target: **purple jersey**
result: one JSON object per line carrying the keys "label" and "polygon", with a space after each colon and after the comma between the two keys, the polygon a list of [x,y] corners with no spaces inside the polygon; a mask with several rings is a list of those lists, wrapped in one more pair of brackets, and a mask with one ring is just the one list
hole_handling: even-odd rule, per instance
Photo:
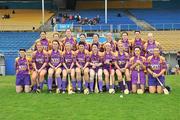
{"label": "purple jersey", "polygon": [[18,70],[18,74],[29,74],[29,60],[28,62],[27,58],[23,58],[23,60],[20,56],[19,58],[16,58],[16,70]]}
{"label": "purple jersey", "polygon": [[85,46],[84,46],[86,50],[90,51],[89,50],[89,44],[85,43]]}
{"label": "purple jersey", "polygon": [[157,74],[159,74],[160,73],[162,69],[166,69],[167,67],[166,62],[160,59],[160,57],[155,57],[153,56],[150,60],[148,64],[149,68],[154,72]]}
{"label": "purple jersey", "polygon": [[143,42],[141,38],[139,39],[135,39],[134,42],[134,47],[141,47],[139,48],[143,49]]}
{"label": "purple jersey", "polygon": [[38,52],[37,50],[34,56],[33,55],[32,62],[34,62],[36,64],[36,68],[39,69],[40,69],[45,62],[48,63],[48,55],[43,52]]}
{"label": "purple jersey", "polygon": [[120,68],[124,68],[126,64],[129,60],[129,56],[124,53],[120,54],[118,51],[117,62]]}
{"label": "purple jersey", "polygon": [[129,48],[130,50],[130,47],[128,39],[126,40],[122,40],[122,43],[125,50],[125,52],[130,53]]}
{"label": "purple jersey", "polygon": [[76,42],[73,37],[69,38],[67,36],[64,43],[66,44],[68,41],[71,45],[73,50],[76,50]]}
{"label": "purple jersey", "polygon": [[151,45],[148,40],[146,51],[146,57],[148,57],[152,55],[153,55],[154,51],[154,47],[155,48],[158,46],[155,44],[155,40]]}
{"label": "purple jersey", "polygon": [[[139,61],[143,62],[144,66],[145,64],[142,57],[140,56],[139,58],[135,56],[133,62],[133,64],[137,62],[137,60],[141,60]],[[137,65],[133,70],[138,71],[139,68],[140,71],[143,70],[142,66]]]}
{"label": "purple jersey", "polygon": [[76,56],[76,60],[83,68],[85,65],[87,61],[88,63],[88,60],[89,62],[88,57],[85,53],[86,52],[81,52],[79,50]]}
{"label": "purple jersey", "polygon": [[53,49],[49,57],[49,59],[50,63],[55,67],[57,67],[60,63],[64,62],[62,60],[62,56],[61,56],[59,51],[55,51]]}
{"label": "purple jersey", "polygon": [[115,60],[114,56],[111,52],[109,53],[105,52],[104,57],[103,55],[104,59],[103,57],[104,64],[106,62],[113,62]]}
{"label": "purple jersey", "polygon": [[42,39],[40,40],[41,44],[42,45],[44,50],[48,51],[49,47],[49,43],[47,39]]}
{"label": "purple jersey", "polygon": [[69,52],[65,52],[63,56],[64,61],[68,69],[69,67],[70,69],[71,64],[76,61],[75,60],[73,53],[71,52],[73,51]]}
{"label": "purple jersey", "polygon": [[89,62],[94,63],[102,63],[102,60],[98,53],[97,54],[93,54],[93,52],[90,56],[90,58]]}
{"label": "purple jersey", "polygon": [[141,52],[140,55],[143,56],[144,56],[144,50],[143,52],[144,48],[144,44],[141,38],[139,39],[135,39],[134,42],[134,47],[133,45],[134,49],[136,47],[140,47],[141,48]]}

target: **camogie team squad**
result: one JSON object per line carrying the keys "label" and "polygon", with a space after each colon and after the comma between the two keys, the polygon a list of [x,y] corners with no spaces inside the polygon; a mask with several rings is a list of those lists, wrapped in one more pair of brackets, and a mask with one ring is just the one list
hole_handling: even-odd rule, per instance
{"label": "camogie team squad", "polygon": [[[42,92],[44,82],[47,83],[48,91],[49,93],[53,93],[54,88],[56,93],[64,93],[68,92],[68,94],[79,93],[89,94],[90,93],[101,93],[107,91],[111,94],[119,91],[125,94],[134,93],[143,94],[146,88],[150,93],[161,93],[168,94],[168,90],[164,87],[165,83],[165,75],[167,67],[165,59],[161,54],[162,53],[162,49],[158,42],[154,39],[152,33],[148,33],[148,38],[146,43],[141,38],[141,31],[134,31],[135,37],[133,42],[128,41],[128,32],[123,32],[121,39],[117,41],[113,40],[113,36],[112,33],[106,33],[106,42],[101,44],[99,41],[99,35],[95,33],[92,39],[93,39],[92,43],[86,43],[86,34],[80,34],[80,40],[78,44],[75,37],[73,37],[70,29],[67,29],[65,33],[66,36],[62,39],[60,39],[59,33],[54,33],[52,41],[49,41],[46,37],[46,32],[40,32],[40,39],[36,41],[32,55],[31,59],[27,58],[26,54],[26,50],[22,48],[19,51],[19,57],[15,59],[16,79],[16,93],[27,92],[33,92],[38,93]],[[116,79],[119,83],[117,84]]]}

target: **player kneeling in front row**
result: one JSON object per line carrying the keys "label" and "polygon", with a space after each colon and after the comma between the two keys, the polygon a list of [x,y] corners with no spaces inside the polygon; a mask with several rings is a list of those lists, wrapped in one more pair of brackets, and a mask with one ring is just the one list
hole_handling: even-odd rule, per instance
{"label": "player kneeling in front row", "polygon": [[78,50],[76,54],[76,67],[77,65],[76,70],[76,77],[78,86],[77,91],[79,93],[83,92],[82,91],[82,77],[83,79],[83,83],[85,79],[86,82],[89,78],[89,72],[88,63],[89,65],[88,51],[85,50],[85,42],[81,42],[81,40],[78,45]]}
{"label": "player kneeling in front row", "polygon": [[48,52],[49,56],[49,66],[50,68],[48,70],[48,89],[50,94],[52,91],[53,75],[54,73],[55,78],[55,82],[57,86],[56,93],[60,93],[60,91],[62,87],[62,83],[61,76],[60,77],[61,71],[62,71],[60,67],[62,66],[63,59],[61,53],[59,49],[60,46],[58,41],[57,40],[53,40],[52,43],[52,50],[51,50]]}
{"label": "player kneeling in front row", "polygon": [[159,93],[163,93],[164,90],[164,94],[169,94],[169,93],[165,87],[164,86],[165,82],[165,78],[164,74],[167,68],[166,64],[165,59],[164,57],[160,56],[160,53],[159,48],[155,48],[154,51],[154,55],[153,55],[149,57],[148,58],[148,78],[149,92],[151,93],[155,93],[155,92]]}
{"label": "player kneeling in front row", "polygon": [[16,70],[16,92],[19,93],[23,92],[23,91],[27,93],[30,92],[31,89],[30,88],[31,83],[30,76],[29,64],[30,64],[28,59],[26,57],[26,50],[24,49],[20,49],[19,52],[20,57],[16,58],[15,64]]}
{"label": "player kneeling in front row", "polygon": [[[125,93],[125,94],[129,94],[129,93],[132,89],[132,87],[130,75],[129,69],[127,69],[128,66],[129,56],[127,52],[126,53],[122,43],[119,40],[118,45],[118,51],[116,53],[116,63],[115,61],[116,72],[118,79],[119,84],[121,91]],[[123,74],[126,78],[126,82],[125,80],[123,76]],[[126,85],[127,82],[127,87]]]}
{"label": "player kneeling in front row", "polygon": [[140,56],[141,51],[139,47],[135,47],[134,51],[135,53],[134,57],[130,58],[130,68],[131,72],[132,88],[132,92],[134,93],[138,92],[136,93],[140,94],[144,93],[145,84],[146,84],[145,72],[144,72],[146,68],[145,63],[146,65],[145,61],[146,61],[145,57]]}

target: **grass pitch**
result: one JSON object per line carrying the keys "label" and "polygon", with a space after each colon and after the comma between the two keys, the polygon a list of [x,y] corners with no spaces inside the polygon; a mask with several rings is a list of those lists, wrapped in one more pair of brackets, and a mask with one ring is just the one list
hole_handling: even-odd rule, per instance
{"label": "grass pitch", "polygon": [[44,93],[38,94],[31,94],[33,93],[25,94],[26,93],[18,94],[15,93],[15,76],[8,76],[4,77],[0,77],[0,120],[65,120],[125,120],[180,120],[180,76],[167,76],[166,79],[168,85],[172,87],[172,92],[168,95],[149,94],[139,95],[134,94],[126,95],[122,98],[120,98],[120,94],[118,93],[111,95],[107,93],[99,94],[92,94],[88,95],[78,94],[71,95],[65,94],[49,94],[45,91]]}

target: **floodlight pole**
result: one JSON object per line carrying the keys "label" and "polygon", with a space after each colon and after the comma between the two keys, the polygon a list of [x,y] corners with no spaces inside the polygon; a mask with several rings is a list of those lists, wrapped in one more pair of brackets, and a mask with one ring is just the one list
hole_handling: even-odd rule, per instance
{"label": "floodlight pole", "polygon": [[107,0],[105,0],[105,24],[107,24]]}
{"label": "floodlight pole", "polygon": [[42,0],[42,24],[44,27],[44,0]]}

